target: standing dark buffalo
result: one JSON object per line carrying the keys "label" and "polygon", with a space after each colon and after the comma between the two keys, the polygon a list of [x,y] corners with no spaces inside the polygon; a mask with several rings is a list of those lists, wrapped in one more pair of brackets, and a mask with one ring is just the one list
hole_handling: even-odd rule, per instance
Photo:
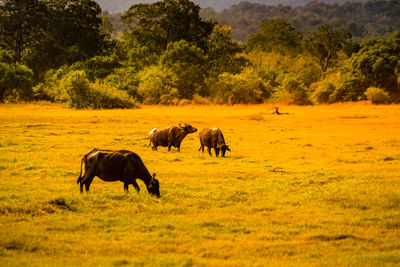
{"label": "standing dark buffalo", "polygon": [[[141,179],[145,184],[149,193],[158,197],[160,197],[159,186],[159,181],[155,178],[155,174],[151,175],[139,156],[133,152],[125,150],[111,151],[113,150],[103,150],[95,148],[83,157],[81,163],[81,171],[77,183],[80,183],[80,192],[83,193],[83,185],[85,185],[86,191],[89,191],[90,184],[92,183],[94,177],[96,176],[105,181],[123,181],[125,190],[127,193],[129,184],[133,185],[139,193],[140,189],[135,179]],[[82,164],[85,163],[85,172],[82,177]]]}
{"label": "standing dark buffalo", "polygon": [[165,128],[160,129],[154,128],[149,134],[150,141],[150,145],[152,145],[152,150],[157,150],[157,146],[168,147],[168,151],[170,151],[172,146],[176,147],[180,151],[181,142],[185,138],[187,134],[193,133],[197,131],[197,129],[186,123],[183,125],[179,124],[179,127],[174,126],[170,126]]}
{"label": "standing dark buffalo", "polygon": [[208,153],[212,156],[211,152],[211,148],[214,148],[217,157],[219,156],[219,152],[221,151],[221,155],[225,158],[225,153],[226,151],[230,151],[229,146],[225,144],[224,136],[219,128],[205,128],[199,133],[200,143],[201,145],[198,151],[202,150],[203,153],[204,151],[204,146],[208,147],[207,148]]}

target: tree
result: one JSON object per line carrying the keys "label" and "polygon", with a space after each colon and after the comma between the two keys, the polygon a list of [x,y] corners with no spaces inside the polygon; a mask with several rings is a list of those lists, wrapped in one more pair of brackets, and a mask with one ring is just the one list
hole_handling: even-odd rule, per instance
{"label": "tree", "polygon": [[274,19],[269,19],[263,22],[262,23],[260,32],[250,35],[247,40],[246,45],[248,51],[259,49],[265,52],[276,52],[284,54],[291,53],[297,53],[301,48],[302,33],[296,30],[291,24],[280,18]]}
{"label": "tree", "polygon": [[24,63],[34,70],[36,79],[40,79],[47,70],[51,68],[56,68],[66,63],[71,64],[77,60],[84,60],[97,54],[105,48],[110,43],[105,40],[106,35],[101,32],[102,19],[100,18],[101,10],[98,4],[92,0],[59,0],[55,1],[45,0],[4,0],[0,2],[0,40],[7,44],[14,52],[16,61]]}
{"label": "tree", "polygon": [[350,41],[351,35],[343,30],[334,31],[332,27],[323,25],[318,28],[318,32],[309,33],[306,37],[305,42],[305,48],[313,59],[317,65],[320,69],[323,77],[329,67],[335,66],[339,51],[344,48],[346,44]]}
{"label": "tree", "polygon": [[207,54],[208,58],[208,72],[213,76],[217,76],[224,72],[234,73],[239,73],[242,69],[248,62],[242,57],[237,57],[237,54],[243,50],[238,43],[232,40],[232,31],[231,27],[227,26],[222,26],[217,24],[214,27],[212,35],[208,42]]}
{"label": "tree", "polygon": [[131,27],[130,33],[141,45],[149,47],[151,51],[159,54],[167,48],[168,43],[184,40],[204,50],[207,48],[207,41],[212,31],[214,24],[210,21],[203,21],[199,15],[200,7],[189,0],[164,0],[151,4],[138,4],[131,6],[127,12],[122,16],[122,21]]}
{"label": "tree", "polygon": [[21,59],[21,55],[24,49],[33,46],[37,40],[39,40],[43,35],[47,26],[47,20],[48,14],[46,6],[44,2],[39,0],[2,0],[0,3],[0,40],[8,45],[14,52],[18,63]]}
{"label": "tree", "polygon": [[187,41],[182,40],[178,42],[169,43],[166,50],[161,57],[161,62],[162,66],[170,70],[175,74],[175,78],[173,82],[175,88],[177,88],[181,97],[191,99],[195,93],[204,94],[202,90],[205,73],[204,64],[205,66],[205,57],[202,50],[194,45],[189,44]]}
{"label": "tree", "polygon": [[107,35],[101,32],[102,28],[101,8],[94,0],[65,0],[51,1],[47,0],[47,4],[49,9],[50,15],[49,33],[62,47],[67,48],[76,45],[86,56],[88,58],[95,56],[103,49],[106,44],[105,39]]}
{"label": "tree", "polygon": [[386,40],[374,40],[364,41],[361,45],[361,49],[350,58],[351,67],[349,69],[355,76],[361,79],[366,88],[369,87],[376,87],[381,88],[390,93],[399,93],[400,89],[398,82],[398,76],[400,73],[400,32],[395,32],[392,37]]}

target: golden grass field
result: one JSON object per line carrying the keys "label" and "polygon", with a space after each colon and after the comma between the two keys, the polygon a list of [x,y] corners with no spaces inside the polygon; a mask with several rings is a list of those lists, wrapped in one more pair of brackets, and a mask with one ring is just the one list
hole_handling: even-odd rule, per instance
{"label": "golden grass field", "polygon": [[[223,266],[352,265],[357,266],[400,265],[400,105],[378,106],[365,103],[312,106],[280,106],[280,111],[291,113],[287,115],[273,115],[269,105],[201,106],[164,107],[158,106],[144,106],[140,109],[124,110],[71,110],[60,105],[38,103],[34,104],[0,104],[0,266],[7,266]],[[142,182],[138,180],[141,191],[138,195],[132,186],[126,195],[121,182],[106,183],[95,177],[88,194],[80,194],[76,181],[79,176],[81,157],[95,147],[111,149],[127,149],[139,154],[151,173],[155,172],[160,182],[161,199],[150,197]],[[182,144],[181,153],[160,147],[158,151],[152,151],[149,145],[148,132],[155,127],[175,125],[181,122],[189,123],[200,130],[205,127],[220,127],[231,149],[226,158],[215,158],[197,151],[199,147],[198,133],[188,135]]]}

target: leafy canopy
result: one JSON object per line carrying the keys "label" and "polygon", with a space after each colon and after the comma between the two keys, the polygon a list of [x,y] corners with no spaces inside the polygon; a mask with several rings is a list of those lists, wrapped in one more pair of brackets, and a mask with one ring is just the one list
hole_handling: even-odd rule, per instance
{"label": "leafy canopy", "polygon": [[150,48],[152,52],[159,54],[167,48],[168,43],[184,40],[206,51],[207,41],[213,29],[214,23],[210,21],[203,21],[199,15],[200,7],[189,0],[165,0],[151,4],[138,4],[132,5],[126,13],[122,17],[122,21],[131,27],[130,34],[136,38],[139,43]]}

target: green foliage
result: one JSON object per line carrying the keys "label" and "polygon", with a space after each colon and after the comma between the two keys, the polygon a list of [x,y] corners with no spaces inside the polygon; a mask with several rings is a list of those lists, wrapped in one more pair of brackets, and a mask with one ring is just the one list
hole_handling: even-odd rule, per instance
{"label": "green foliage", "polygon": [[265,52],[276,52],[285,54],[288,53],[292,54],[300,52],[301,48],[302,33],[296,30],[291,24],[280,18],[274,19],[269,19],[262,22],[261,27],[261,31],[257,33],[250,35],[247,40],[246,45],[247,50],[250,51],[258,49]]}
{"label": "green foliage", "polygon": [[7,98],[11,101],[24,100],[28,100],[32,97],[32,93],[33,75],[32,70],[26,66],[18,63],[13,63],[9,64],[0,62],[0,104]]}
{"label": "green foliage", "polygon": [[168,44],[166,51],[162,54],[160,62],[163,67],[170,70],[174,74],[172,84],[173,82],[175,88],[177,88],[181,97],[191,99],[196,92],[203,95],[202,88],[204,88],[204,78],[206,74],[205,65],[206,60],[202,50],[194,45],[189,44],[187,41],[181,40],[181,41]]}
{"label": "green foliage", "polygon": [[350,65],[351,63],[350,71],[365,83],[366,87],[377,87],[383,89],[391,94],[398,94],[400,90],[400,87],[398,83],[397,76],[400,72],[400,32],[395,32],[390,39],[384,40],[374,40],[366,41],[361,44],[361,49],[350,58]]}
{"label": "green foliage", "polygon": [[137,69],[137,70],[141,70],[150,65],[152,65],[156,64],[159,58],[156,54],[151,52],[151,51],[148,47],[140,45],[136,41],[136,45],[128,51],[127,56],[127,64]]}
{"label": "green foliage", "polygon": [[48,33],[64,47],[68,47],[75,45],[88,57],[93,57],[103,49],[105,45],[105,35],[100,32],[101,27],[103,22],[100,16],[101,14],[101,8],[94,0],[66,0],[64,1],[50,1],[46,3],[49,11],[49,26]]}
{"label": "green foliage", "polygon": [[326,104],[331,103],[333,102],[332,97],[332,96],[336,90],[336,88],[335,83],[328,79],[325,79],[315,84],[314,87],[313,97],[317,103],[322,104]]}
{"label": "green foliage", "polygon": [[60,46],[58,42],[50,36],[37,41],[36,45],[26,49],[22,52],[21,57],[21,61],[35,71],[35,80],[42,80],[45,73],[50,69],[56,69],[62,65],[68,63],[68,52],[64,47]]}
{"label": "green foliage", "polygon": [[37,85],[33,88],[34,94],[35,99],[40,100],[45,100],[57,102],[68,102],[69,97],[64,88],[65,87],[60,86],[60,82],[69,71],[69,67],[65,66],[61,68],[56,70],[51,70],[46,73],[44,77],[44,82]]}
{"label": "green foliage", "polygon": [[93,81],[96,79],[101,79],[106,77],[111,74],[114,70],[115,69],[121,67],[121,65],[119,62],[118,58],[115,56],[96,56],[94,57],[89,59],[82,63],[83,64],[83,68],[91,81]]}
{"label": "green foliage", "polygon": [[365,94],[368,100],[369,100],[374,104],[385,104],[389,103],[389,94],[382,89],[374,87],[370,87],[366,90]]}
{"label": "green foliage", "polygon": [[321,73],[319,69],[316,65],[311,62],[303,62],[305,63],[301,64],[300,68],[296,73],[297,79],[307,87],[307,88],[311,86],[311,84],[316,82],[320,80],[321,78]]}
{"label": "green foliage", "polygon": [[56,71],[51,71],[46,74],[45,82],[40,84],[34,88],[36,94],[36,98],[49,100],[59,102],[66,102],[71,107],[79,109],[88,108],[100,109],[117,108],[129,108],[136,107],[135,101],[128,94],[126,91],[120,90],[110,84],[106,84],[98,82],[91,83],[85,71],[81,70],[71,70],[67,68],[62,68]]}
{"label": "green foliage", "polygon": [[15,58],[14,52],[8,49],[5,49],[0,47],[0,62],[10,64],[14,62],[15,62],[14,56]]}
{"label": "green foliage", "polygon": [[323,25],[318,28],[318,32],[315,32],[307,34],[305,40],[305,48],[308,52],[314,61],[320,69],[322,74],[324,75],[329,67],[332,67],[336,66],[336,61],[338,57],[338,52],[345,47],[345,45],[350,41],[351,35],[343,30],[334,31],[333,27]]}
{"label": "green foliage", "polygon": [[60,87],[65,91],[68,96],[67,101],[70,107],[73,107],[79,109],[86,108],[90,106],[91,102],[90,87],[90,83],[84,71],[72,71],[63,78],[60,83]]}
{"label": "green foliage", "polygon": [[[233,37],[237,41],[245,42],[250,35],[256,33],[260,30],[260,24],[267,19],[281,18],[287,21],[298,30],[304,33],[315,31],[322,24],[344,29],[358,39],[387,38],[392,33],[397,30],[400,20],[400,2],[396,0],[351,1],[343,0],[306,1],[302,0],[291,1],[296,7],[286,6],[289,1],[267,0],[255,0],[251,1],[242,1],[220,12],[216,12],[210,9],[201,9],[201,17],[211,19],[221,24],[228,25],[232,27],[234,33]],[[220,3],[227,1],[214,1],[213,6]],[[332,3],[327,5],[326,1]],[[282,5],[283,1],[286,5]],[[264,3],[265,5],[257,4]]]}
{"label": "green foliage", "polygon": [[224,73],[219,75],[215,83],[210,85],[210,95],[219,103],[242,104],[258,103],[262,103],[270,97],[272,93],[272,88],[261,79],[257,75],[254,71],[249,70],[243,72],[240,74],[236,74]]}
{"label": "green foliage", "polygon": [[122,17],[122,21],[131,27],[130,33],[140,44],[147,47],[153,52],[159,54],[166,49],[169,43],[184,40],[205,50],[207,46],[207,41],[212,31],[214,23],[202,20],[199,15],[200,7],[188,0],[164,0],[150,4],[138,4],[132,5],[129,9]]}
{"label": "green foliage", "polygon": [[129,96],[127,92],[118,89],[114,87],[109,86],[108,84],[98,83],[91,83],[90,85],[92,100],[89,107],[96,109],[112,109],[117,108],[121,109],[128,108],[137,108],[138,106],[134,100]]}
{"label": "green foliage", "polygon": [[102,109],[117,108],[130,108],[135,107],[135,103],[126,92],[117,89],[100,83],[90,83],[85,72],[83,71],[73,71],[68,73],[61,82],[60,87],[63,88],[69,97],[67,101],[70,107],[79,109],[86,108]]}
{"label": "green foliage", "polygon": [[346,73],[341,73],[337,79],[336,84],[336,89],[331,96],[330,102],[341,102],[356,101],[365,99],[364,93],[366,89],[365,83],[360,79],[352,74],[348,72]]}
{"label": "green foliage", "polygon": [[311,104],[308,91],[305,85],[295,76],[290,75],[286,75],[284,78],[280,87],[275,93],[274,97],[277,102],[288,104],[307,105]]}
{"label": "green foliage", "polygon": [[138,88],[138,86],[140,82],[136,69],[132,67],[124,67],[116,69],[115,69],[112,74],[108,75],[103,81],[105,83],[120,90],[126,91],[129,95],[135,99],[139,99]]}
{"label": "green foliage", "polygon": [[28,0],[19,1],[15,0],[4,0],[0,6],[0,40],[7,44],[15,53],[16,61],[24,63],[34,71],[36,81],[40,81],[46,71],[52,68],[57,68],[67,63],[70,64],[76,61],[92,57],[97,54],[110,47],[112,42],[106,40],[107,35],[100,32],[100,27],[102,23],[100,16],[101,10],[98,4],[92,0],[76,0],[54,1]]}
{"label": "green foliage", "polygon": [[239,57],[236,55],[242,51],[240,45],[232,40],[232,29],[227,26],[223,26],[216,24],[213,30],[212,37],[208,41],[207,55],[208,57],[208,71],[210,75],[215,77],[224,72],[234,73],[238,73],[246,66],[248,62],[243,57]]}
{"label": "green foliage", "polygon": [[158,66],[153,66],[146,69],[139,73],[140,81],[138,89],[138,93],[141,100],[146,104],[171,104],[174,99],[179,97],[179,93],[177,89],[172,87],[171,82],[172,73]]}
{"label": "green foliage", "polygon": [[23,50],[30,47],[34,46],[36,41],[41,39],[43,37],[47,23],[46,20],[48,11],[44,1],[34,0],[25,0],[21,1],[13,0],[5,0],[1,2],[0,9],[0,40],[5,43],[14,51],[17,61],[20,61]]}

